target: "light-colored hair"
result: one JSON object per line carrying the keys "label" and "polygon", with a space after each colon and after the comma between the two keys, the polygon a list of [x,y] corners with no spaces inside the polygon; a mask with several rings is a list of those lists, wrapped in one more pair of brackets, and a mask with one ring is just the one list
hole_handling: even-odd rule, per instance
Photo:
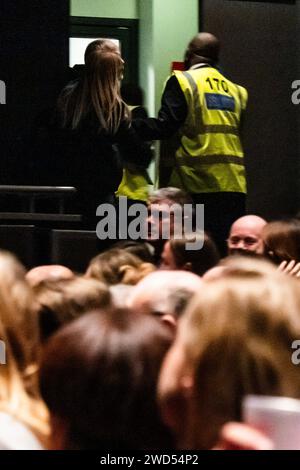
{"label": "light-colored hair", "polygon": [[263,269],[259,272],[247,272],[245,276],[228,274],[223,278],[205,283],[201,293],[195,297],[179,325],[179,332],[176,348],[180,344],[185,357],[182,375],[188,370],[194,381],[196,402],[196,414],[198,418],[197,444],[202,448],[211,448],[215,443],[221,426],[226,422],[241,419],[241,405],[243,397],[249,394],[274,395],[300,398],[300,374],[298,368],[292,364],[291,357],[292,351],[291,346],[293,341],[300,338],[300,286],[295,280],[276,272],[268,273]]}
{"label": "light-colored hair", "polygon": [[102,128],[112,134],[115,134],[124,118],[128,118],[129,112],[127,107],[120,96],[120,81],[122,77],[123,67],[123,61],[117,46],[111,40],[95,40],[87,48],[85,55],[85,72],[83,80],[75,86],[66,87],[59,99],[58,106],[62,114],[62,123],[63,127],[69,127],[72,129],[77,129],[85,118],[92,113],[94,113],[99,123],[99,132]]}
{"label": "light-colored hair", "polygon": [[63,325],[75,319],[90,310],[108,307],[111,300],[111,296],[107,286],[105,284],[93,279],[88,279],[81,277],[77,277],[70,279],[50,280],[42,282],[34,288],[35,299],[39,306],[38,316],[41,335],[41,339],[45,340],[58,329]]}
{"label": "light-colored hair", "polygon": [[110,285],[121,284],[135,285],[149,273],[155,270],[154,264],[144,262],[136,256],[122,249],[113,248],[108,250],[92,259],[89,265],[85,276],[89,278],[93,278]]}
{"label": "light-colored hair", "polygon": [[164,315],[169,314],[176,318],[181,315],[192,296],[198,291],[202,284],[201,278],[192,273],[187,271],[169,271],[160,270],[150,274],[135,286],[129,298],[129,306],[139,312],[152,315]]}
{"label": "light-colored hair", "polygon": [[5,342],[6,352],[6,364],[0,365],[0,410],[13,416],[24,423],[41,439],[45,439],[48,430],[46,409],[40,400],[37,383],[37,369],[39,350],[39,340],[37,319],[32,291],[25,279],[25,270],[13,255],[7,252],[0,252],[0,339]]}

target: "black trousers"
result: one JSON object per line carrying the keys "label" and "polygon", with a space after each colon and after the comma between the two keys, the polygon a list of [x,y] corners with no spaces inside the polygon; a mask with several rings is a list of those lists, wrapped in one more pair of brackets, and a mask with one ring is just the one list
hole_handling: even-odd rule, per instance
{"label": "black trousers", "polygon": [[226,256],[227,252],[227,240],[230,228],[233,222],[246,213],[246,194],[235,192],[219,192],[217,193],[207,193],[191,194],[194,204],[204,204],[204,229],[214,240],[219,250],[221,257]]}

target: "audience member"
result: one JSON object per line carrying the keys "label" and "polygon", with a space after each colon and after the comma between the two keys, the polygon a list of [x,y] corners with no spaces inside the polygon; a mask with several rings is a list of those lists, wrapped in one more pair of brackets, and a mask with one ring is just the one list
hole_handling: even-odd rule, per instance
{"label": "audience member", "polygon": [[226,422],[241,421],[241,404],[244,396],[250,394],[283,396],[300,398],[300,376],[298,368],[291,361],[291,347],[294,340],[300,337],[300,287],[297,281],[278,272],[266,273],[264,267],[260,269],[260,263],[257,259],[257,272],[248,270],[216,280],[203,282],[203,286],[198,295],[194,298],[180,322],[176,341],[164,361],[159,386],[159,397],[165,421],[173,431],[180,449],[209,449],[216,445],[221,428]]}
{"label": "audience member", "polygon": [[171,336],[167,329],[153,318],[122,310],[111,311],[96,311],[82,317],[63,328],[48,341],[43,355],[40,379],[42,395],[50,411],[51,416],[52,434],[51,448],[56,450],[69,449],[93,449],[126,451],[131,450],[157,450],[170,448],[172,444],[169,433],[162,423],[156,401],[156,386],[161,362],[171,343]]}
{"label": "audience member", "polygon": [[112,303],[114,307],[121,308],[126,308],[130,306],[130,301],[129,303],[130,296],[135,286],[124,284],[116,284],[109,287],[109,290],[111,294],[112,298]]}
{"label": "audience member", "polygon": [[[174,215],[174,210],[172,206],[176,205],[183,209],[184,205],[187,204],[192,205],[192,200],[188,194],[178,188],[169,187],[165,188],[161,188],[151,193],[148,200],[148,217],[147,221],[148,237],[147,241],[154,247],[154,257],[156,262],[159,263],[161,254],[166,240],[171,238],[174,235],[176,219]],[[184,215],[182,211],[182,217],[180,221],[182,228],[183,226],[183,219]],[[159,213],[159,217],[154,217],[155,212]]]}
{"label": "audience member", "polygon": [[113,246],[113,248],[116,248],[121,249],[136,256],[142,260],[143,261],[149,263],[153,263],[154,261],[153,255],[154,253],[153,248],[149,243],[145,242],[139,242],[131,240],[124,240],[116,242]]}
{"label": "audience member", "polygon": [[[200,276],[204,275],[204,273],[218,264],[219,260],[219,256],[217,248],[214,241],[206,234],[188,237],[187,235],[180,239],[174,238],[166,242],[161,257],[161,268],[173,270],[183,270],[190,271]],[[198,241],[203,243],[202,249],[192,250],[187,248],[187,243],[191,243],[191,241],[194,243]]]}
{"label": "audience member", "polygon": [[192,296],[201,289],[202,283],[201,279],[196,275],[186,271],[162,271],[153,272],[147,276],[135,286],[129,298],[129,306],[138,312],[159,317],[162,321],[170,326],[174,329],[176,327],[178,319],[184,310]]}
{"label": "audience member", "polygon": [[28,450],[41,449],[46,443],[48,435],[48,418],[46,410],[39,396],[37,377],[37,369],[39,350],[38,326],[33,297],[31,289],[25,279],[25,269],[10,253],[0,252],[0,321],[1,361],[6,362],[0,365],[0,450],[15,450],[19,449]]}
{"label": "audience member", "polygon": [[34,268],[27,272],[26,278],[30,285],[33,287],[45,281],[50,280],[57,281],[63,279],[69,279],[75,276],[73,272],[68,268],[64,266],[60,265],[44,265],[42,266],[38,266]]}
{"label": "audience member", "polygon": [[292,219],[288,220],[284,220],[269,222],[264,228],[262,232],[263,249],[264,255],[273,261],[277,265],[279,265],[285,261],[288,262],[293,261],[300,262],[300,220],[296,219]]}
{"label": "audience member", "polygon": [[238,219],[232,224],[227,242],[228,250],[229,255],[238,253],[243,254],[247,253],[256,254],[262,254],[263,250],[262,235],[262,231],[267,223],[264,219],[258,216],[254,215],[247,215]]}
{"label": "audience member", "polygon": [[109,285],[120,284],[118,283],[133,285],[155,269],[154,265],[144,262],[139,258],[126,250],[115,248],[113,248],[98,255],[92,259],[87,269],[85,276],[88,278],[96,279]]}
{"label": "audience member", "polygon": [[41,339],[44,343],[55,331],[65,324],[75,319],[88,311],[98,308],[104,308],[109,306],[111,301],[111,296],[107,286],[105,284],[93,279],[88,279],[81,277],[74,277],[76,278],[56,281],[45,281],[34,288],[35,299],[39,307],[38,315]]}
{"label": "audience member", "polygon": [[242,252],[240,256],[236,255],[227,257],[220,261],[219,265],[206,272],[202,279],[207,281],[226,277],[227,275],[232,276],[244,276],[244,277],[256,275],[258,273],[267,275],[276,272],[276,269],[272,263],[268,260],[263,258],[259,258],[259,263],[257,263],[257,258],[253,257],[245,257]]}

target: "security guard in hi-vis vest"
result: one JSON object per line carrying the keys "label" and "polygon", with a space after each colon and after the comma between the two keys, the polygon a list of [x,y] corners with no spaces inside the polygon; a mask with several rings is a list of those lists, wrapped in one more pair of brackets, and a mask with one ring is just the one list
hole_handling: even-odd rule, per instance
{"label": "security guard in hi-vis vest", "polygon": [[205,204],[205,228],[213,237],[217,243],[222,255],[226,250],[226,240],[231,224],[238,218],[245,214],[246,192],[246,181],[243,150],[240,137],[240,130],[244,112],[246,108],[248,95],[246,89],[232,82],[221,73],[218,67],[220,44],[217,38],[209,33],[200,33],[191,40],[185,53],[184,71],[175,71],[168,80],[163,93],[161,107],[157,118],[149,118],[145,120],[137,120],[132,124],[144,140],[165,139],[176,135],[177,144],[175,154],[164,151],[162,165],[171,167],[168,185],[182,188],[193,197],[194,202]]}

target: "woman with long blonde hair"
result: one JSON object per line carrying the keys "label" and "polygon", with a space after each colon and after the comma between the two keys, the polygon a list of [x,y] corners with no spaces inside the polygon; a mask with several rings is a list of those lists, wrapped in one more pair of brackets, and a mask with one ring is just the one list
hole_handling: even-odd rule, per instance
{"label": "woman with long blonde hair", "polygon": [[0,251],[0,337],[3,355],[0,367],[0,449],[8,449],[12,450],[21,449],[37,449],[46,444],[48,431],[48,418],[45,406],[40,398],[38,389],[37,376],[39,349],[39,336],[37,319],[32,292],[25,279],[25,268],[9,253]]}
{"label": "woman with long blonde hair", "polygon": [[120,52],[116,44],[109,40],[96,40],[89,44],[85,53],[85,73],[82,81],[77,82],[75,88],[73,83],[73,85],[65,89],[59,100],[59,106],[62,112],[62,121],[63,127],[69,127],[73,130],[79,128],[82,123],[89,115],[93,114],[97,117],[98,123],[98,132],[105,130],[112,134],[116,134],[122,121],[129,119],[129,110],[121,98],[120,93],[120,82],[123,74],[124,62],[121,57]]}
{"label": "woman with long blonde hair", "polygon": [[85,64],[83,76],[67,85],[62,92],[58,100],[55,116],[51,128],[51,136],[38,165],[40,173],[44,175],[43,180],[39,179],[39,183],[63,186],[75,186],[78,191],[78,206],[72,206],[83,215],[83,228],[96,229],[96,209],[101,203],[114,201],[114,195],[122,178],[123,163],[131,161],[138,165],[148,163],[151,158],[151,149],[137,135],[131,126],[130,113],[120,94],[120,84],[123,77],[124,63],[118,47],[113,41],[106,39],[100,39],[89,44],[85,53]]}

